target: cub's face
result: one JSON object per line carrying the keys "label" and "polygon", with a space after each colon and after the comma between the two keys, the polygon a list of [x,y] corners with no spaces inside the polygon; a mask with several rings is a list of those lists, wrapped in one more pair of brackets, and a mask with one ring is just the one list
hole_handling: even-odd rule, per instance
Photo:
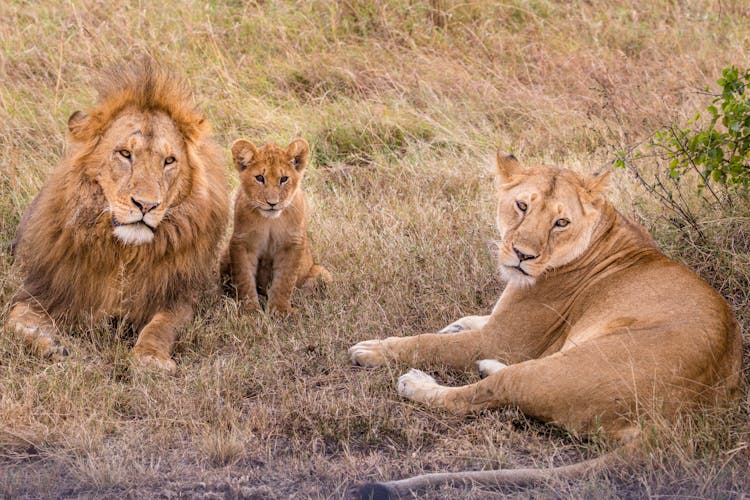
{"label": "cub's face", "polygon": [[499,200],[497,210],[497,223],[502,238],[499,248],[499,261],[503,275],[510,281],[520,284],[530,285],[546,271],[569,263],[582,254],[590,245],[593,230],[600,216],[604,200],[602,192],[607,180],[606,176],[583,178],[568,170],[543,167],[522,169],[514,158],[498,156],[498,168],[500,176]]}
{"label": "cub's face", "polygon": [[[150,243],[164,218],[175,201],[189,175],[189,167],[184,140],[178,129],[166,113],[159,111],[144,112],[127,108],[117,116],[101,137],[93,154],[99,164],[96,177],[107,201],[114,236],[123,243],[137,245]],[[88,117],[79,112],[70,117],[69,127],[73,128]]]}
{"label": "cub's face", "polygon": [[293,202],[294,196],[300,185],[309,157],[309,144],[302,139],[292,142],[285,150],[274,144],[268,144],[258,148],[248,140],[240,139],[235,142],[232,147],[232,153],[234,164],[239,172],[241,187],[250,203],[263,217],[276,218]]}

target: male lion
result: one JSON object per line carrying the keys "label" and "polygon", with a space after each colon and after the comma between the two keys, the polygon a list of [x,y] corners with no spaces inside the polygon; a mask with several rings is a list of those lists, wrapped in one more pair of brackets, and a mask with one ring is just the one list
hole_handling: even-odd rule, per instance
{"label": "male lion", "polygon": [[23,281],[5,325],[21,333],[35,351],[54,358],[68,353],[55,339],[57,325],[87,325],[106,317],[121,318],[140,331],[132,356],[138,362],[171,371],[176,367],[169,354],[178,331],[192,320],[194,298],[201,287],[208,283],[228,215],[228,191],[221,152],[210,137],[209,123],[190,105],[190,94],[182,83],[147,59],[134,65],[113,68],[100,79],[98,103],[86,114],[75,111],[68,121],[68,153],[23,215],[14,243],[15,256]]}
{"label": "male lion", "polygon": [[227,254],[223,259],[223,272],[231,275],[244,311],[250,312],[261,309],[256,289],[267,290],[269,313],[285,315],[292,312],[291,297],[294,287],[314,287],[320,281],[331,282],[331,275],[324,267],[314,264],[307,237],[307,207],[301,183],[309,158],[309,145],[304,139],[295,140],[284,149],[274,144],[268,144],[258,148],[248,140],[240,139],[232,145],[232,156],[240,178],[240,186],[235,203],[234,228]]}
{"label": "male lion", "polygon": [[[350,347],[351,362],[365,367],[380,366],[390,361],[467,370],[476,362],[485,379],[463,387],[442,387],[430,376],[414,368],[398,379],[398,393],[427,405],[462,411],[514,405],[531,416],[578,433],[600,432],[623,443],[638,435],[637,417],[657,414],[669,418],[688,406],[725,404],[737,395],[741,380],[741,339],[738,325],[726,300],[688,269],[661,254],[646,231],[617,212],[604,196],[607,176],[583,177],[564,169],[542,167],[522,169],[514,157],[497,156],[500,183],[497,222],[502,239],[498,254],[501,270],[508,283],[490,317],[468,317],[447,328],[454,333],[432,334],[364,341]],[[539,471],[503,471],[429,475],[379,485],[381,493],[397,494],[440,481],[465,480],[489,483],[528,481],[546,476]],[[561,474],[580,472],[596,461],[552,470]]]}

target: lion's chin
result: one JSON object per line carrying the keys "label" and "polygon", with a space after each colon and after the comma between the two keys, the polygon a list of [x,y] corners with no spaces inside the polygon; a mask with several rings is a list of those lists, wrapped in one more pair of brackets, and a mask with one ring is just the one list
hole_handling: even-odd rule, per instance
{"label": "lion's chin", "polygon": [[268,210],[260,209],[260,214],[264,217],[273,219],[278,218],[281,214],[282,212],[283,211],[279,209],[275,210]]}
{"label": "lion's chin", "polygon": [[113,233],[122,243],[130,245],[138,245],[150,243],[154,237],[154,231],[143,223],[138,222],[130,224],[116,226],[113,231]]}
{"label": "lion's chin", "polygon": [[518,267],[504,265],[500,265],[500,271],[502,276],[505,281],[521,287],[529,287],[535,284],[536,278],[530,275]]}

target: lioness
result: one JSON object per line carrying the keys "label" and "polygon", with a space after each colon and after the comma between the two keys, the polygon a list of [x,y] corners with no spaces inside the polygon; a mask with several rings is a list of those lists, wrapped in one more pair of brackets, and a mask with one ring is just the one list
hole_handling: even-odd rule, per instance
{"label": "lioness", "polygon": [[224,273],[230,273],[244,312],[260,310],[258,288],[267,292],[269,313],[283,315],[293,312],[291,297],[294,287],[313,288],[321,281],[330,283],[331,275],[325,268],[314,263],[307,237],[307,206],[301,183],[309,158],[309,144],[303,139],[296,140],[283,149],[273,143],[258,148],[247,140],[239,139],[231,147],[234,164],[239,173],[240,185],[235,203],[234,229],[224,261]]}
{"label": "lioness", "polygon": [[[601,432],[617,440],[628,441],[640,433],[636,418],[654,412],[669,418],[685,407],[726,403],[737,395],[741,379],[741,341],[739,327],[727,302],[707,284],[682,265],[662,255],[646,230],[619,214],[605,198],[607,176],[582,177],[565,169],[541,167],[522,169],[515,158],[498,155],[497,165],[500,181],[496,221],[500,232],[499,263],[507,284],[490,317],[467,317],[448,327],[455,333],[431,334],[364,341],[349,348],[352,363],[372,368],[393,361],[426,367],[439,366],[467,370],[476,362],[485,379],[463,387],[442,387],[430,376],[414,368],[398,379],[398,393],[427,405],[462,411],[514,405],[527,414],[577,433]],[[386,493],[401,493],[439,481],[467,479],[491,483],[539,478],[527,471],[492,471],[426,476],[380,485]],[[583,469],[567,467],[567,472]]]}
{"label": "lioness", "polygon": [[99,86],[99,102],[86,114],[75,111],[68,121],[68,154],[51,174],[23,216],[14,241],[15,259],[23,280],[5,325],[21,333],[36,352],[57,357],[68,353],[54,337],[58,325],[89,324],[105,317],[121,318],[140,331],[132,356],[135,361],[167,370],[176,368],[169,354],[178,331],[191,321],[195,292],[208,283],[218,261],[216,254],[228,217],[228,189],[221,151],[210,137],[209,123],[191,106],[191,96],[180,81],[148,59],[132,65],[117,66],[104,75]]}

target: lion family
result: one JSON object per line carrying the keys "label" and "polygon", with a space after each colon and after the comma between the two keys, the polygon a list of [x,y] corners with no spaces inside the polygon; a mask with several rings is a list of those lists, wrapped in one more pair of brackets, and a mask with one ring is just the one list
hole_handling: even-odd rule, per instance
{"label": "lion family", "polygon": [[[624,442],[638,435],[637,419],[645,407],[668,419],[689,406],[727,404],[737,395],[741,380],[741,343],[739,327],[725,299],[689,270],[661,254],[646,231],[618,213],[606,199],[607,176],[584,177],[567,170],[547,167],[522,168],[514,158],[498,155],[497,226],[501,236],[499,263],[507,284],[490,316],[469,316],[452,323],[444,332],[362,341],[348,350],[352,363],[371,368],[395,362],[425,368],[440,366],[469,371],[476,364],[484,379],[463,387],[443,387],[427,374],[413,368],[398,380],[398,393],[423,404],[459,411],[514,405],[529,415],[579,433],[600,432]],[[229,217],[229,193],[222,151],[213,140],[207,120],[191,106],[190,94],[184,85],[150,61],[104,74],[97,104],[86,113],[76,112],[68,120],[68,152],[23,215],[13,245],[16,266],[22,279],[4,324],[22,336],[33,351],[53,358],[68,354],[55,335],[58,325],[85,325],[106,317],[122,318],[139,331],[131,357],[135,366],[174,370],[170,349],[181,329],[192,320],[197,295],[212,282]],[[314,263],[307,237],[305,197],[301,185],[310,154],[307,142],[298,139],[285,148],[237,140],[231,154],[241,182],[235,202],[233,234],[221,260],[222,272],[230,276],[242,311],[260,310],[259,290],[267,295],[267,309],[274,314],[290,314],[292,289],[331,281],[330,272]],[[403,493],[418,483],[383,485],[387,492]]]}

